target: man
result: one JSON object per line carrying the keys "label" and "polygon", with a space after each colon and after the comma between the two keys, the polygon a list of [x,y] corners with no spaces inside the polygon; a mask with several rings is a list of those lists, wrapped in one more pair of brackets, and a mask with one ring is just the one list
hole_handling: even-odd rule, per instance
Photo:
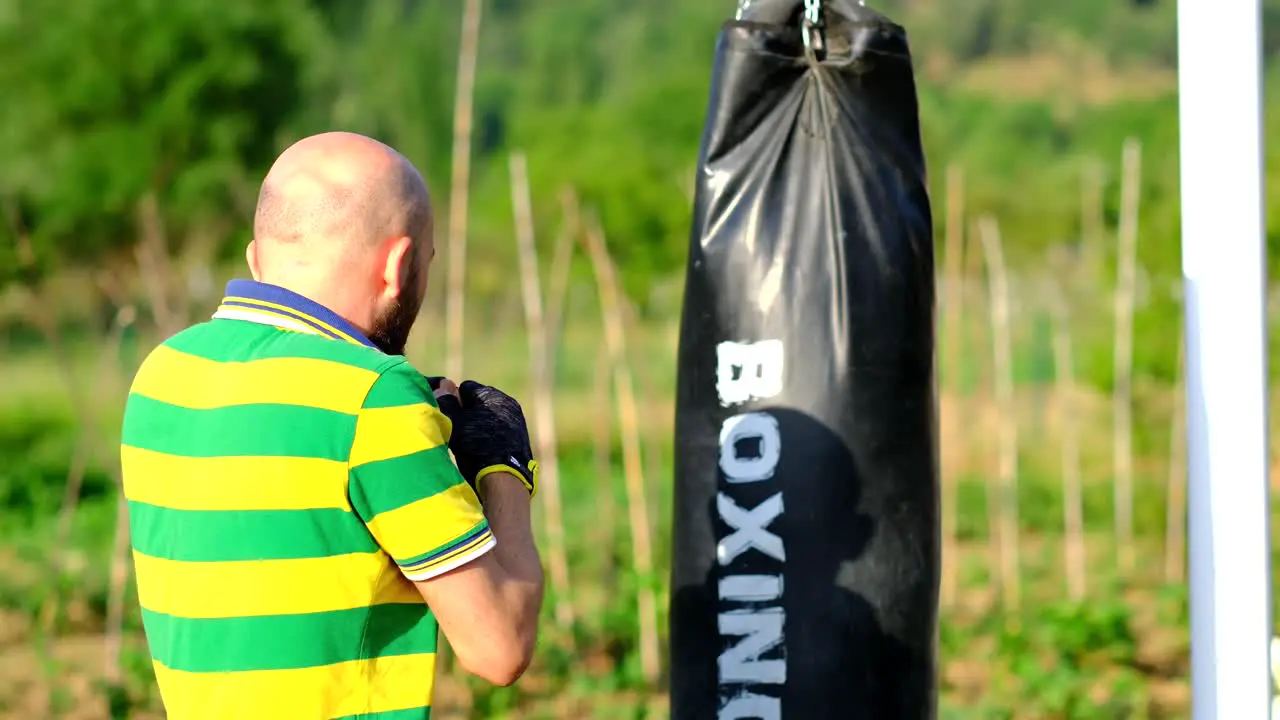
{"label": "man", "polygon": [[176,334],[147,356],[133,383],[124,415],[121,453],[140,603],[161,697],[171,720],[428,719],[439,623],[464,669],[501,686],[513,683],[527,667],[534,645],[544,583],[528,517],[537,474],[520,406],[505,393],[473,382],[426,381],[401,355],[424,296],[429,265],[434,255],[429,197],[422,177],[404,157],[377,141],[348,133],[327,133],[302,140],[280,155],[262,185],[247,257],[253,280],[233,280],[213,319]]}

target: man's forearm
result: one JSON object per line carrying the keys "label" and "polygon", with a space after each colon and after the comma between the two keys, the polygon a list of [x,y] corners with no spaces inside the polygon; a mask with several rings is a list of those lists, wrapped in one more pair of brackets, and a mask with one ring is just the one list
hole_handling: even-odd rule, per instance
{"label": "man's forearm", "polygon": [[485,477],[479,484],[482,504],[491,529],[497,541],[494,551],[496,561],[510,577],[502,590],[504,598],[522,638],[531,648],[536,639],[539,614],[542,602],[544,584],[543,573],[531,526],[529,493],[521,481],[509,473],[495,473]]}

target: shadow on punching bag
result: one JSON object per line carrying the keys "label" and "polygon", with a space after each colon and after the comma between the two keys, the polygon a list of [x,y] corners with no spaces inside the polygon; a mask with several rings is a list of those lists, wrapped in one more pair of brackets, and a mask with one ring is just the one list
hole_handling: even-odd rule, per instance
{"label": "shadow on punching bag", "polygon": [[699,164],[679,354],[671,627],[672,720],[911,720],[936,717],[936,631],[939,551],[932,224],[910,54],[904,29],[852,0],[825,0],[815,27],[803,0],[755,0],[721,30]]}

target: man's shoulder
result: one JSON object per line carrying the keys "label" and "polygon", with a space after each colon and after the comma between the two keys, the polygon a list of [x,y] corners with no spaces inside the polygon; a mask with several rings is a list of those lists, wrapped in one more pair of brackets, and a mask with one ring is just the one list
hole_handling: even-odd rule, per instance
{"label": "man's shoulder", "polygon": [[411,393],[407,386],[420,377],[402,356],[388,356],[368,346],[246,322],[214,320],[194,325],[164,340],[147,355],[136,374],[129,393],[190,407],[218,407],[228,403],[238,405],[252,397],[270,398],[255,404],[321,407],[348,415],[357,411],[371,392],[383,395],[398,388]]}
{"label": "man's shoulder", "polygon": [[249,362],[257,360],[287,360],[322,361],[340,364],[380,374],[404,361],[403,357],[386,355],[375,349],[364,345],[336,340],[321,336],[236,320],[215,319],[189,327],[166,340],[161,347],[215,362]]}

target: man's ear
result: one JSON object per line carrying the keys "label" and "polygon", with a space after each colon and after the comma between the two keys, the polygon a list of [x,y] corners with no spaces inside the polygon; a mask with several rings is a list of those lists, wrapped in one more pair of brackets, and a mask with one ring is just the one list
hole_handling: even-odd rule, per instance
{"label": "man's ear", "polygon": [[404,280],[410,275],[408,264],[412,259],[412,239],[407,236],[400,236],[388,242],[385,264],[383,270],[384,293],[388,299],[393,299],[404,294],[406,289],[403,285]]}
{"label": "man's ear", "polygon": [[245,257],[251,273],[252,278],[256,281],[261,281],[261,275],[256,252],[256,241],[251,240],[246,248]]}

